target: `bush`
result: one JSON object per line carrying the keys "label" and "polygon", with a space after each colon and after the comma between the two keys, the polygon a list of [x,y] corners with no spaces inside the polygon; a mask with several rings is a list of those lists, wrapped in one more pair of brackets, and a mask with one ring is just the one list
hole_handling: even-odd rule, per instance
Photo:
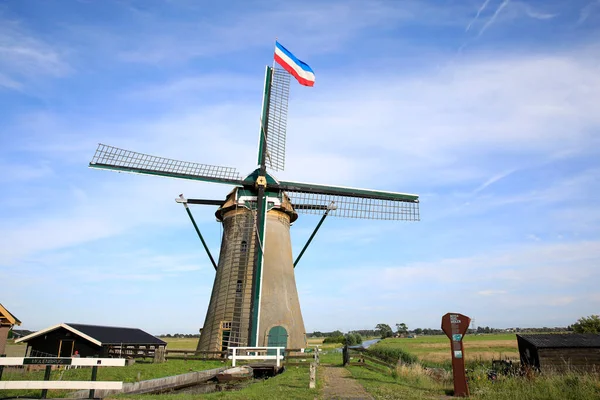
{"label": "bush", "polygon": [[578,320],[577,323],[573,324],[572,328],[575,333],[593,333],[597,334],[600,333],[600,315],[592,315],[587,317],[583,317]]}
{"label": "bush", "polygon": [[418,358],[414,355],[409,353],[402,349],[397,348],[373,347],[366,350],[367,354],[371,355],[378,358],[391,363],[396,363],[400,360],[405,364],[412,364],[417,362]]}
{"label": "bush", "polygon": [[342,335],[338,336],[334,336],[328,337],[324,339],[323,343],[336,343],[345,344],[345,337]]}
{"label": "bush", "polygon": [[352,346],[361,344],[363,341],[363,339],[361,335],[357,333],[349,333],[345,335],[345,344]]}

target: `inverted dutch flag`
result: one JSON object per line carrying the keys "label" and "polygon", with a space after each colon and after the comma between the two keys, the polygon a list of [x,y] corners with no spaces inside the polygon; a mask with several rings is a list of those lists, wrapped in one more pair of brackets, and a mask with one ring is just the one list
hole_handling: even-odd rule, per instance
{"label": "inverted dutch flag", "polygon": [[276,40],[274,59],[279,64],[287,71],[296,78],[301,85],[313,87],[315,81],[315,76],[313,70],[308,65],[297,58],[283,46],[278,42]]}

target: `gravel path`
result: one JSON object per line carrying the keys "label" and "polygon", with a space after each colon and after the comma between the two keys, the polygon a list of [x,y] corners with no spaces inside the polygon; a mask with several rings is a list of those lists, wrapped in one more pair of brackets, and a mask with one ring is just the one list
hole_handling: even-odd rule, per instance
{"label": "gravel path", "polygon": [[325,399],[360,399],[373,400],[372,396],[368,394],[362,385],[352,378],[350,373],[346,368],[327,366],[322,365],[323,373],[324,384],[322,392],[322,397]]}

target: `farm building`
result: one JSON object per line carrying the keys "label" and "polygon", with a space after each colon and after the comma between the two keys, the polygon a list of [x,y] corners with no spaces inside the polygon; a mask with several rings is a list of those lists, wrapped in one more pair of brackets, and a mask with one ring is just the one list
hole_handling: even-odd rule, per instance
{"label": "farm building", "polygon": [[8,337],[8,333],[14,325],[21,325],[21,321],[20,321],[12,314],[0,303],[0,356],[5,354],[5,348]]}
{"label": "farm building", "polygon": [[589,372],[600,371],[600,334],[516,334],[520,356],[521,365],[528,365],[540,371],[565,371],[570,369]]}
{"label": "farm building", "polygon": [[167,343],[137,328],[114,327],[66,323],[61,323],[20,338],[15,343],[27,342],[26,355],[31,357],[40,356],[47,356],[70,357],[76,352],[80,357],[124,357],[144,354],[152,358],[155,350],[161,347],[165,348]]}

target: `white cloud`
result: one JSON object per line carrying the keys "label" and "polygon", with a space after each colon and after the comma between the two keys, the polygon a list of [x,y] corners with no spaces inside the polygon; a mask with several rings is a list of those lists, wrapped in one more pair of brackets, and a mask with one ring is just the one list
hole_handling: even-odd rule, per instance
{"label": "white cloud", "polygon": [[503,0],[501,4],[497,7],[494,13],[483,26],[478,33],[478,36],[480,36],[490,27],[491,27],[502,10],[509,4],[510,0]]}
{"label": "white cloud", "polygon": [[63,53],[64,49],[60,51],[56,47],[36,37],[17,21],[4,18],[0,14],[0,84],[6,88],[19,90],[23,88],[24,83],[37,80],[42,76],[61,77],[72,71],[72,67],[67,62]]}
{"label": "white cloud", "polygon": [[485,9],[489,3],[491,1],[489,0],[485,0],[480,7],[479,7],[475,16],[469,23],[466,28],[465,31],[468,32],[473,24],[474,23],[476,22],[480,15]]}
{"label": "white cloud", "polygon": [[486,290],[478,291],[477,294],[483,296],[503,295],[507,293],[507,291],[503,290],[495,290],[490,289]]}
{"label": "white cloud", "polygon": [[[415,192],[413,185],[479,184],[480,190],[497,181],[532,160],[546,160],[556,152],[570,149],[575,153],[593,151],[593,128],[600,126],[600,118],[592,106],[600,101],[600,81],[590,53],[586,48],[561,55],[534,55],[468,59],[440,70],[426,70],[418,74],[394,76],[383,74],[358,83],[325,77],[324,89],[307,92],[293,86],[289,120],[287,170],[277,176],[284,179]],[[98,141],[156,155],[211,164],[236,166],[242,174],[250,172],[255,162],[259,104],[243,103],[214,105],[190,103],[186,107],[149,118],[134,117],[123,123],[65,119],[48,114],[29,116],[17,130],[26,133],[45,131],[44,135],[26,137],[27,141],[13,143],[12,147],[38,152],[85,172],[85,184],[81,189],[88,195],[84,203],[51,217],[43,217],[15,228],[5,251],[13,257],[33,251],[71,245],[120,233],[144,223],[159,225],[163,221],[145,222],[142,214],[172,215],[171,198],[183,191],[189,197],[197,197],[203,193],[220,199],[228,189],[217,185],[204,185],[147,177],[134,179],[84,169]],[[552,182],[546,190],[519,191],[513,195],[494,198],[487,202],[488,207],[565,197],[578,182]],[[46,241],[34,239],[60,226],[65,235]],[[131,204],[126,199],[154,199],[160,193],[163,200]],[[101,182],[111,182],[100,190],[87,187],[91,178],[95,187]],[[594,170],[581,178],[585,184],[593,182]],[[174,88],[170,82],[164,88],[154,87],[156,93]],[[518,154],[519,158],[505,158],[506,154]],[[179,94],[184,87],[176,85]]]}
{"label": "white cloud", "polygon": [[599,6],[600,8],[600,0],[595,0],[590,2],[581,9],[579,18],[577,22],[577,25],[583,24],[593,13]]}

